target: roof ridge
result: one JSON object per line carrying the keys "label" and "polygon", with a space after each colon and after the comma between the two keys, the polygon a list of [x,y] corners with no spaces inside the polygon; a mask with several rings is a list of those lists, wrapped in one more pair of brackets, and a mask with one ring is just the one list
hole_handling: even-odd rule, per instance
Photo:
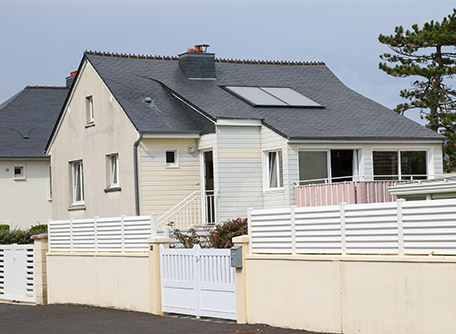
{"label": "roof ridge", "polygon": [[25,89],[69,89],[69,87],[65,86],[41,86],[35,85],[37,86],[26,86]]}
{"label": "roof ridge", "polygon": [[[305,65],[309,66],[320,65],[325,65],[324,61],[289,61],[279,60],[281,61],[273,60],[258,60],[236,59],[220,58],[216,58],[215,61],[219,63],[245,64],[262,65]],[[136,59],[159,60],[168,60],[175,61],[180,59],[176,56],[146,55],[122,53],[106,52],[86,50],[83,55],[89,55],[109,57],[123,58]]]}

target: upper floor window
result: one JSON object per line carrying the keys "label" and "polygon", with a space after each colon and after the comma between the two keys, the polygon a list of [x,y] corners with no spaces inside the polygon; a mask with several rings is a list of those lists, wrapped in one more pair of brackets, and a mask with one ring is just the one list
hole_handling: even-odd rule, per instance
{"label": "upper floor window", "polygon": [[13,169],[14,175],[14,179],[17,180],[25,180],[25,166],[21,165],[15,165]]}
{"label": "upper floor window", "polygon": [[107,155],[108,169],[109,174],[108,181],[108,187],[110,188],[114,188],[119,187],[119,158],[118,154]]}
{"label": "upper floor window", "polygon": [[74,161],[76,162],[71,162],[72,186],[72,204],[75,205],[79,205],[84,204],[84,191],[83,168],[83,162],[81,161]]}
{"label": "upper floor window", "polygon": [[166,167],[169,168],[174,168],[178,167],[178,150],[176,149],[167,149],[166,152]]}
{"label": "upper floor window", "polygon": [[396,151],[374,151],[373,154],[374,180],[400,180],[423,179],[427,178],[427,151],[414,151],[398,150]]}
{"label": "upper floor window", "polygon": [[93,96],[87,96],[86,99],[86,122],[88,125],[94,123],[94,113],[93,100]]}
{"label": "upper floor window", "polygon": [[283,188],[283,172],[282,153],[281,149],[276,151],[271,151],[265,152],[266,162],[267,166],[266,171],[267,169],[267,174],[265,178],[265,186],[266,190],[271,189],[276,189]]}

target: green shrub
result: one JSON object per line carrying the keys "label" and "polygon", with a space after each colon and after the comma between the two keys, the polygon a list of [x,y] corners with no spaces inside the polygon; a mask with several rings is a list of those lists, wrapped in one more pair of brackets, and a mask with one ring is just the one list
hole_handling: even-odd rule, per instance
{"label": "green shrub", "polygon": [[0,245],[2,244],[6,245],[11,244],[31,244],[34,242],[31,238],[31,236],[47,232],[47,225],[39,225],[33,226],[29,229],[24,230],[18,229],[9,230],[9,225],[7,230],[0,227]]}
{"label": "green shrub", "polygon": [[42,225],[37,225],[33,226],[30,228],[30,232],[32,236],[35,235],[45,233],[47,233],[48,229],[48,226],[45,224],[40,224]]}
{"label": "green shrub", "polygon": [[216,226],[215,230],[212,231],[209,235],[209,241],[212,247],[217,248],[230,248],[233,246],[232,239],[234,237],[248,234],[248,218],[237,218],[235,219],[229,220],[221,225]]}
{"label": "green shrub", "polygon": [[0,232],[4,231],[8,231],[10,230],[10,226],[7,224],[0,224]]}

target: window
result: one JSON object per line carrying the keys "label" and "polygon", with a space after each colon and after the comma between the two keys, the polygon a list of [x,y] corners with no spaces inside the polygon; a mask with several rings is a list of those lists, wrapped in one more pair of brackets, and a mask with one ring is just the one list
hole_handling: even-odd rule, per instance
{"label": "window", "polygon": [[259,87],[237,86],[225,86],[226,90],[254,106],[261,106],[294,107],[305,107],[324,108],[321,105],[288,87]]}
{"label": "window", "polygon": [[399,180],[422,179],[427,179],[427,155],[426,151],[411,151],[399,150],[397,151],[374,151],[373,154],[374,176],[374,180]]}
{"label": "window", "polygon": [[115,188],[119,187],[119,163],[118,154],[107,155],[108,169],[108,188]]}
{"label": "window", "polygon": [[166,167],[169,168],[177,168],[178,166],[178,153],[177,149],[167,149],[166,152]]}
{"label": "window", "polygon": [[75,162],[71,162],[72,184],[72,198],[73,202],[72,205],[80,205],[84,204],[84,193],[83,170],[83,162],[81,161],[77,161]]}
{"label": "window", "polygon": [[351,149],[342,149],[338,150],[320,150],[298,151],[299,176],[300,184],[338,182],[351,181],[359,175],[359,151]]}
{"label": "window", "polygon": [[279,151],[273,151],[265,152],[266,156],[267,170],[266,189],[276,189],[283,188],[283,170],[282,157],[282,153],[279,149]]}
{"label": "window", "polygon": [[94,115],[93,100],[93,96],[87,96],[86,99],[86,114],[87,124],[93,124],[94,122]]}
{"label": "window", "polygon": [[17,165],[13,167],[14,175],[14,179],[17,180],[24,180],[25,178],[25,166],[21,165]]}

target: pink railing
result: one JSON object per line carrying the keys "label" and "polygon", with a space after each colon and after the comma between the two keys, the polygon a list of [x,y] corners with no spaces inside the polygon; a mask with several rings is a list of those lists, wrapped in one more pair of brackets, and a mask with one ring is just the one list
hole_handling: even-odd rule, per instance
{"label": "pink railing", "polygon": [[355,181],[349,182],[305,185],[295,186],[295,204],[299,207],[326,206],[331,205],[337,205],[343,202],[350,204],[375,203],[391,202],[396,200],[395,196],[390,195],[388,188],[404,181]]}

